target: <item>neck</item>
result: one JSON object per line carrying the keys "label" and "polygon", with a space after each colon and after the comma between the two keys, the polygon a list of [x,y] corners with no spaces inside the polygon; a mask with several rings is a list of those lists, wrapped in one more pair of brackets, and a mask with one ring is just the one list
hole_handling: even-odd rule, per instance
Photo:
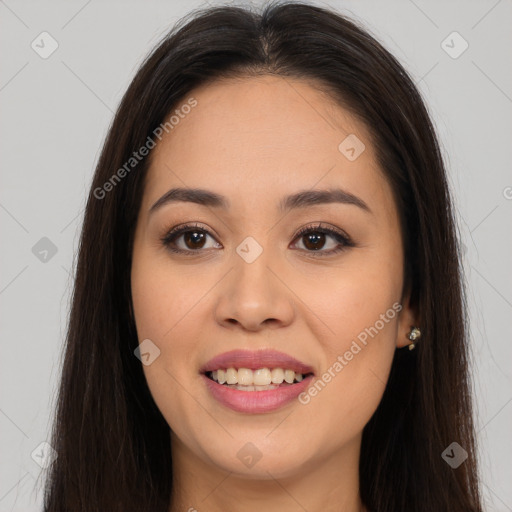
{"label": "neck", "polygon": [[261,510],[278,510],[282,512],[329,510],[348,512],[365,512],[359,493],[359,457],[361,440],[360,436],[335,452],[319,455],[316,459],[303,464],[284,474],[266,467],[262,464],[263,459],[254,466],[254,473],[248,476],[237,472],[231,468],[225,469],[211,463],[206,456],[201,457],[190,450],[171,432],[171,444],[173,460],[173,494],[169,512],[219,512],[232,509],[235,503],[237,509],[246,512],[261,512]]}

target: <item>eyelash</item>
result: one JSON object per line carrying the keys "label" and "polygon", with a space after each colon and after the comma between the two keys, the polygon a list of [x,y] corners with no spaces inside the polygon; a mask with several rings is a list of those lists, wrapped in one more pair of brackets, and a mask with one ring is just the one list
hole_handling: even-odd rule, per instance
{"label": "eyelash", "polygon": [[[325,227],[322,223],[305,226],[296,234],[293,240],[297,239],[308,233],[322,233],[333,237],[339,244],[337,248],[326,251],[319,250],[317,251],[308,251],[307,249],[303,250],[313,257],[324,257],[333,255],[345,250],[350,247],[354,247],[355,245],[347,234],[340,230]],[[167,232],[166,235],[161,238],[161,242],[170,252],[187,255],[196,255],[201,252],[201,249],[195,250],[188,250],[178,249],[172,246],[178,237],[188,232],[200,231],[213,237],[208,230],[204,229],[198,224],[188,224],[176,227]]]}

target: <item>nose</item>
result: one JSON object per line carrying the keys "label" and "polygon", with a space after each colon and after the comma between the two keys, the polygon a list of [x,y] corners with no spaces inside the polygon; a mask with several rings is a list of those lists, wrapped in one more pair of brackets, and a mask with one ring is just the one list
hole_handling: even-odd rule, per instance
{"label": "nose", "polygon": [[292,291],[287,285],[285,276],[279,274],[279,266],[272,262],[271,256],[264,251],[255,261],[249,263],[235,253],[233,260],[233,268],[222,281],[218,289],[218,297],[215,314],[217,322],[225,327],[239,326],[248,331],[258,331],[267,328],[277,328],[286,326],[293,322],[295,314]]}

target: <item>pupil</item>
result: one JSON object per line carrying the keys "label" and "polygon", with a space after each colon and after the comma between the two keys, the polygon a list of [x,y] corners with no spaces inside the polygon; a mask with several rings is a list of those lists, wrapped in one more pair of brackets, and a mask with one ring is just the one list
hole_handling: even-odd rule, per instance
{"label": "pupil", "polygon": [[[190,233],[185,234],[185,240],[188,247],[188,241],[192,239],[192,245],[195,246],[191,248],[197,248],[196,244],[199,240],[199,242],[203,241],[203,244],[200,245],[201,248],[204,243],[204,233],[199,232],[195,231],[188,232]],[[194,237],[196,238],[194,241]]]}
{"label": "pupil", "polygon": [[[305,246],[310,249],[317,250],[322,247],[317,246],[318,242],[322,242],[322,246],[325,238],[325,234],[321,233],[317,233],[319,234],[310,234],[306,235],[306,241]],[[310,246],[310,242],[312,242],[312,247]]]}

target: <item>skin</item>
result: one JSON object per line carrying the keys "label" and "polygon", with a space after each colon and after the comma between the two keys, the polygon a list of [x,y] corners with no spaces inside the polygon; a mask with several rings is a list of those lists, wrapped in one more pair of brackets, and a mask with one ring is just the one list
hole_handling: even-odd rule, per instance
{"label": "skin", "polygon": [[[135,320],[140,341],[149,338],[160,349],[160,356],[143,368],[152,396],[169,425],[176,491],[169,511],[298,511],[364,511],[359,496],[358,466],[362,432],[381,400],[396,348],[409,344],[406,335],[417,318],[403,293],[403,247],[397,211],[390,186],[378,166],[367,127],[306,80],[267,76],[218,81],[190,92],[199,104],[153,149],[135,234],[131,280]],[[212,357],[233,349],[276,348],[312,366],[318,378],[346,352],[363,329],[374,325],[396,302],[403,306],[400,314],[391,319],[305,406],[296,400],[273,412],[256,414],[239,413],[223,406],[209,394],[198,369]],[[279,213],[276,206],[283,196],[305,189],[322,189],[338,186],[364,200],[371,212],[349,204],[330,203]],[[226,196],[232,205],[226,210],[184,202],[168,204],[149,215],[149,208],[172,187],[204,188]],[[309,248],[307,235],[295,236],[301,227],[321,222],[346,232],[355,243],[336,254],[320,256],[339,244],[328,234],[317,252]],[[191,222],[210,232],[202,246],[181,235],[174,241],[182,250],[199,251],[190,256],[171,253],[160,240],[172,227]],[[355,134],[367,147],[355,161],[349,161],[337,148],[348,134]],[[256,239],[264,252],[249,265],[235,250],[248,235]],[[249,469],[236,455],[250,441],[260,451],[261,459]]]}

